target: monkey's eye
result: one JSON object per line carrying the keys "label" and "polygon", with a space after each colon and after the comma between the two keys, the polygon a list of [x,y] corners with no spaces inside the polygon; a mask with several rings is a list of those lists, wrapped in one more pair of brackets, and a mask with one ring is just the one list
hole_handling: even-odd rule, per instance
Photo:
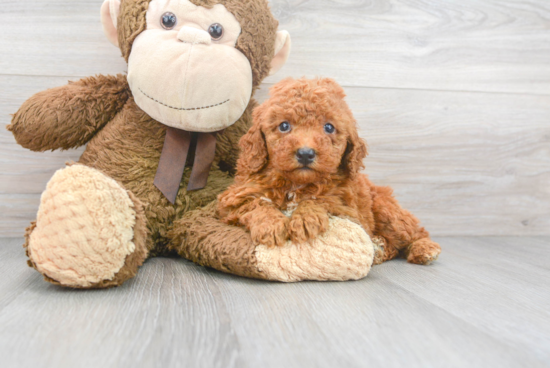
{"label": "monkey's eye", "polygon": [[324,131],[328,134],[332,134],[334,133],[336,129],[335,128],[332,124],[328,123],[324,125]]}
{"label": "monkey's eye", "polygon": [[290,132],[291,128],[291,124],[285,121],[279,125],[279,131],[283,133],[287,133]]}
{"label": "monkey's eye", "polygon": [[224,31],[223,27],[222,25],[218,23],[214,23],[209,27],[208,32],[214,41],[215,40],[219,40],[223,37]]}
{"label": "monkey's eye", "polygon": [[161,24],[163,28],[168,30],[173,29],[177,22],[177,18],[175,14],[170,12],[167,12],[162,15],[161,20]]}

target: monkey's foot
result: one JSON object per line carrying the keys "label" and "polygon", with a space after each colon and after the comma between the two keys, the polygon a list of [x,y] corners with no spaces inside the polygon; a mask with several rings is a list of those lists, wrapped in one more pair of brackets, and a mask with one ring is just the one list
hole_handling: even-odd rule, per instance
{"label": "monkey's foot", "polygon": [[441,252],[441,248],[438,244],[427,238],[426,238],[415,241],[409,248],[406,252],[407,261],[411,263],[423,265],[427,265],[435,261],[438,257]]}
{"label": "monkey's foot", "polygon": [[336,217],[330,217],[327,231],[306,243],[297,244],[290,241],[284,246],[275,248],[269,248],[263,245],[257,245],[254,253],[258,269],[266,279],[288,282],[307,280],[328,281],[337,281],[356,280],[366,277],[371,268],[375,254],[373,243],[361,226],[347,219]]}
{"label": "monkey's foot", "polygon": [[317,238],[301,244],[295,244],[290,241],[280,247],[271,247],[255,244],[250,235],[244,228],[224,224],[217,218],[216,211],[217,203],[214,201],[201,209],[187,212],[182,219],[176,222],[168,235],[172,240],[171,247],[184,257],[196,263],[225,272],[247,277],[286,282],[293,282],[305,280],[332,281],[357,280],[366,276],[371,268],[374,256],[374,248],[371,239],[361,226],[347,219],[335,217],[330,218],[328,230]]}
{"label": "monkey's foot", "polygon": [[116,286],[135,275],[138,268],[148,255],[145,245],[146,235],[146,219],[139,200],[114,180],[106,176],[99,171],[82,165],[74,165],[57,171],[48,184],[46,190],[42,195],[37,220],[27,230],[25,245],[29,259],[29,264],[43,274],[46,280],[55,284],[76,288],[102,288]]}

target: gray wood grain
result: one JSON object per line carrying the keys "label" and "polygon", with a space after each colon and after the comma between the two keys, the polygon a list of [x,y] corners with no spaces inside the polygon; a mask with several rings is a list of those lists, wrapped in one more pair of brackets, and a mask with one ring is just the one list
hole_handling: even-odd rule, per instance
{"label": "gray wood grain", "polygon": [[282,73],[297,76],[331,75],[346,86],[358,86],[394,88],[550,94],[550,2],[543,0],[463,0],[459,1],[417,0],[358,0],[297,0],[293,1],[271,1],[274,11],[284,28],[293,36],[293,57]]}
{"label": "gray wood grain", "polygon": [[[271,0],[273,11],[280,21],[281,27],[290,31],[293,39],[293,53],[289,64],[276,76],[267,80],[272,83],[283,75],[303,76],[331,75],[347,86],[425,89],[550,94],[550,4],[544,0],[470,0],[441,2],[434,0],[381,0],[361,1],[339,0],[291,1]],[[64,76],[84,76],[100,73],[113,73],[122,71],[126,68],[119,51],[108,43],[103,35],[99,19],[99,8],[102,0],[54,1],[45,0],[17,1],[4,1],[0,18],[0,50],[7,50],[0,59],[1,74]]]}
{"label": "gray wood grain", "polygon": [[[550,233],[550,194],[548,184],[550,180],[550,96],[545,96],[398,90],[393,89],[354,88],[347,87],[348,100],[358,122],[361,135],[369,144],[370,156],[365,160],[367,173],[376,184],[394,186],[396,195],[403,205],[417,215],[432,233],[438,235],[542,235]],[[62,152],[34,153],[18,147],[9,131],[0,130],[0,235],[17,237],[34,217],[38,207],[40,195],[54,172],[63,166],[66,161],[77,160],[83,149]],[[0,125],[9,123],[8,111],[15,111],[19,105],[35,91],[67,83],[65,78],[6,76],[0,76],[0,81],[19,92],[5,94],[0,102]],[[265,84],[257,95],[259,102],[267,98],[269,84]]]}
{"label": "gray wood grain", "polygon": [[108,42],[103,33],[100,18],[100,8],[103,0],[79,0],[63,1],[39,0],[23,1],[3,0],[0,15],[0,32],[4,35],[0,39],[0,74],[11,75],[66,76],[86,76],[103,73],[112,74],[126,70],[126,66],[118,49]]}
{"label": "gray wood grain", "polygon": [[161,258],[148,260],[135,279],[116,289],[96,291],[77,291],[64,289],[45,283],[37,272],[26,267],[20,239],[1,240],[0,248],[0,367],[164,367],[175,366],[208,367],[403,367],[548,367],[550,360],[549,255],[550,237],[531,238],[437,238],[444,248],[440,260],[430,267],[416,266],[397,260],[374,267],[369,276],[358,282],[281,284],[245,279],[202,268],[184,260]]}

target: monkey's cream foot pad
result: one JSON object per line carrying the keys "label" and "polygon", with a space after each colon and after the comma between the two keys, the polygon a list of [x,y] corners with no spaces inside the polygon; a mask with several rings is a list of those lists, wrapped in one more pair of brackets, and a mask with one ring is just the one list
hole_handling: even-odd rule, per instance
{"label": "monkey's cream foot pad", "polygon": [[302,244],[294,244],[289,241],[284,247],[269,247],[262,245],[257,246],[254,253],[257,263],[258,271],[262,273],[267,279],[288,282],[308,280],[327,281],[331,280],[335,281],[358,280],[367,275],[373,263],[374,255],[374,247],[372,241],[361,226],[349,220],[331,216],[329,223],[329,229],[319,237]]}
{"label": "monkey's cream foot pad", "polygon": [[71,287],[91,287],[106,280],[112,280],[123,267],[128,256],[143,251],[136,252],[136,246],[133,241],[137,216],[134,203],[127,191],[114,180],[94,169],[81,165],[74,165],[57,171],[48,184],[42,196],[36,223],[29,229],[27,251],[32,265],[52,282]]}

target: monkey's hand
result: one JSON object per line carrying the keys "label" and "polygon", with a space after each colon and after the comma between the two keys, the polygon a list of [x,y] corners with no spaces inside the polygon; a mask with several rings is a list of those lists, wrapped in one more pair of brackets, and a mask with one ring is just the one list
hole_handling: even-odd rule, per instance
{"label": "monkey's hand", "polygon": [[6,127],[13,133],[17,142],[22,146],[34,151],[40,151],[75,148],[86,144],[93,136],[97,132],[121,110],[131,94],[125,75],[109,76],[100,76],[85,78],[75,82],[70,82],[68,85],[51,89],[37,93],[25,102],[17,113],[13,114],[12,123]]}
{"label": "monkey's hand", "polygon": [[328,229],[329,221],[328,213],[324,207],[312,200],[308,200],[301,202],[291,217],[287,227],[291,240],[296,243],[303,243],[318,236],[323,233]]}

